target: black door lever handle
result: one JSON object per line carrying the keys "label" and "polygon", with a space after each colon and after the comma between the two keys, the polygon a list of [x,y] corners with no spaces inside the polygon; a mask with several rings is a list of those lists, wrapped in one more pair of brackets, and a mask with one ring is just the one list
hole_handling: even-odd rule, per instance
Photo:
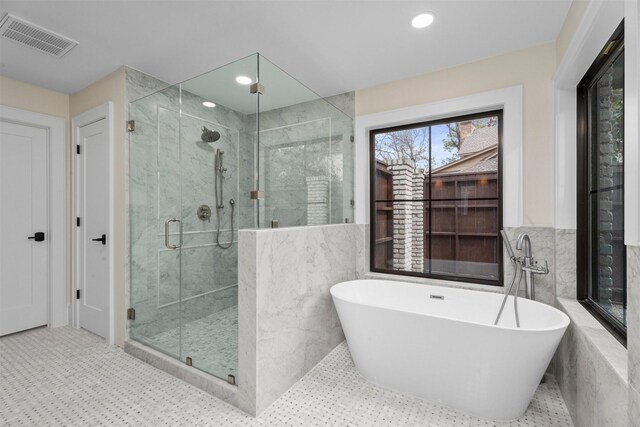
{"label": "black door lever handle", "polygon": [[28,237],[28,239],[31,239],[36,241],[37,242],[44,241],[45,239],[45,233],[43,232],[37,232],[32,236]]}
{"label": "black door lever handle", "polygon": [[95,241],[102,242],[103,245],[106,245],[106,235],[104,234],[102,234],[101,238],[92,239],[90,240]]}

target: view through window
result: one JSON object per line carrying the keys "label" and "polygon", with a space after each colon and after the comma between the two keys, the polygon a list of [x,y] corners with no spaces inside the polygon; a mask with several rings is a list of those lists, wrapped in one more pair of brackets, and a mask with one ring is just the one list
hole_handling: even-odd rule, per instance
{"label": "view through window", "polygon": [[624,337],[626,333],[627,314],[626,289],[626,247],[624,243],[624,58],[623,25],[621,24],[578,86],[578,194],[578,299],[594,311],[601,321]]}
{"label": "view through window", "polygon": [[454,280],[470,280],[492,284],[500,284],[501,245],[499,234],[501,228],[500,153],[502,110],[372,131],[370,135],[371,157],[371,267],[373,271],[432,277]]}

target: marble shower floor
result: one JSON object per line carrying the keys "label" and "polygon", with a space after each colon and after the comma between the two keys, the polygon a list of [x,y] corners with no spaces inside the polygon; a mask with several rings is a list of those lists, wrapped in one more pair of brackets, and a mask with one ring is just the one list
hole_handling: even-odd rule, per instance
{"label": "marble shower floor", "polygon": [[[107,347],[101,338],[82,330],[64,327],[53,329],[41,328],[0,338],[0,425],[15,426],[93,426],[97,425],[174,426],[468,426],[490,426],[496,424],[470,417],[425,401],[375,386],[362,379],[353,366],[346,344],[341,344],[261,415],[256,419],[210,395],[125,353],[119,347]],[[526,414],[516,421],[497,424],[501,426],[573,426],[555,381],[549,381],[540,386]]]}
{"label": "marble shower floor", "polygon": [[[197,368],[226,380],[229,374],[237,376],[238,332],[238,315],[237,306],[233,306],[184,325],[182,332],[182,358],[191,357],[193,361],[193,366]],[[147,338],[146,342],[161,350],[177,357],[179,351],[180,333],[180,328],[174,328]]]}

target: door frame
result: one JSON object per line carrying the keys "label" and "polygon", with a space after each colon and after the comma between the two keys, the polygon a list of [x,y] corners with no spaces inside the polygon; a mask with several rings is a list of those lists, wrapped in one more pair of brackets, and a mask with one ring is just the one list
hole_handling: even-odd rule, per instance
{"label": "door frame", "polygon": [[[109,205],[108,220],[108,228],[107,232],[110,242],[108,250],[108,269],[109,273],[108,286],[109,303],[108,314],[108,335],[105,339],[109,345],[115,345],[114,280],[114,199],[114,135],[113,102],[109,101],[72,118],[72,133],[73,161],[72,182],[73,213],[72,224],[79,215],[78,209],[79,167],[79,158],[75,153],[75,148],[79,141],[79,134],[80,128],[103,119],[107,119],[108,146],[109,153],[108,166]],[[79,262],[78,243],[79,235],[77,226],[73,226],[72,283],[73,294],[72,299],[72,325],[78,329],[80,324],[79,313],[79,302],[75,297],[75,293],[79,288],[78,274]]]}
{"label": "door frame", "polygon": [[48,324],[49,328],[67,325],[69,321],[67,277],[67,255],[68,245],[67,222],[66,159],[66,119],[42,114],[6,106],[0,104],[0,121],[41,128],[47,132],[48,200],[48,228],[47,232],[48,254],[47,313]]}

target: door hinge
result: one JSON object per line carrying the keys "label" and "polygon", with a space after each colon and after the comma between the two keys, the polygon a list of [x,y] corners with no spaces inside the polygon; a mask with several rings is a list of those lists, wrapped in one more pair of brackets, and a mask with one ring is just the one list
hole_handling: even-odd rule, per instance
{"label": "door hinge", "polygon": [[264,95],[265,91],[265,89],[263,85],[259,83],[254,83],[250,85],[250,93],[252,94],[256,94]]}
{"label": "door hinge", "polygon": [[133,308],[128,308],[127,311],[127,320],[135,320],[135,309]]}
{"label": "door hinge", "polygon": [[354,136],[350,136],[350,142],[353,143],[355,142],[355,138]]}
{"label": "door hinge", "polygon": [[76,299],[80,299],[80,289],[79,289],[77,290],[76,291]]}
{"label": "door hinge", "polygon": [[253,200],[261,200],[265,199],[265,195],[264,191],[256,190],[252,190],[254,191],[250,191],[250,199]]}
{"label": "door hinge", "polygon": [[76,154],[80,154],[81,150],[80,146],[78,143],[76,146]]}
{"label": "door hinge", "polygon": [[130,120],[128,121],[127,122],[127,130],[128,132],[132,132],[135,131],[135,120]]}
{"label": "door hinge", "polygon": [[77,217],[76,220],[76,226],[79,227],[80,227],[81,222],[80,217]]}

